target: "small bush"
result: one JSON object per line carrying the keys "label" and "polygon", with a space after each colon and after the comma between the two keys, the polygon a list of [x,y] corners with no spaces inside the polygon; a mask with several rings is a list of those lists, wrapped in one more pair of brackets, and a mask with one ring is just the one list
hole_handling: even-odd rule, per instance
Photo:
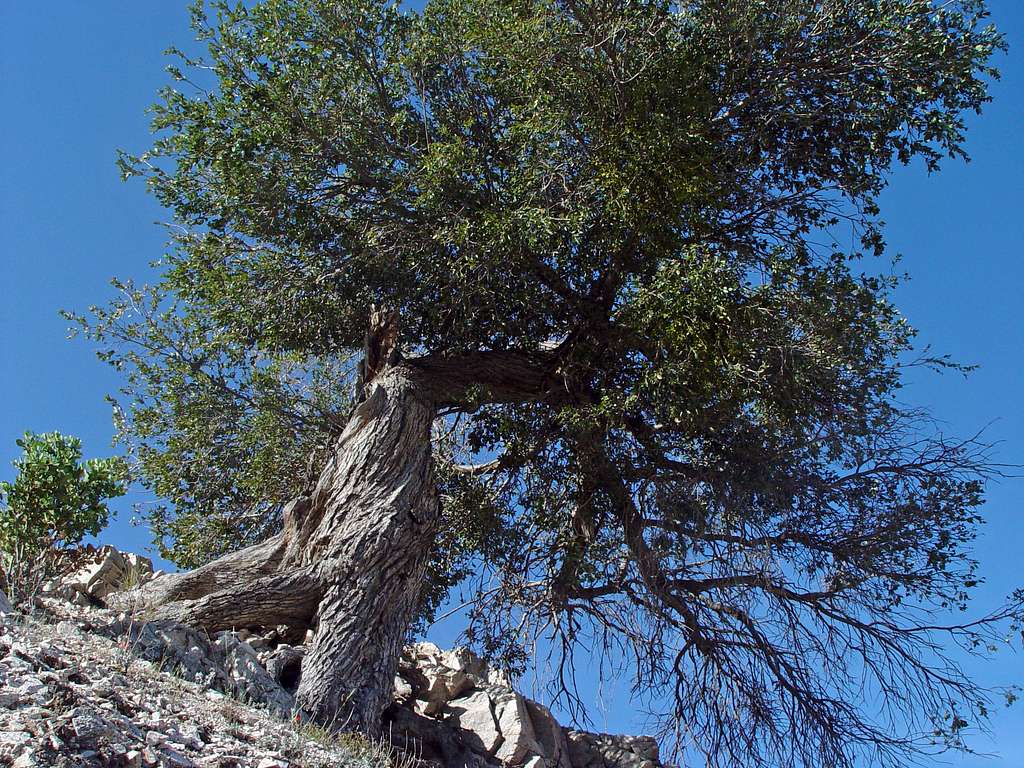
{"label": "small bush", "polygon": [[81,463],[81,440],[55,432],[36,435],[28,431],[17,443],[24,453],[12,463],[18,472],[14,482],[0,481],[0,584],[16,601],[30,598],[44,581],[52,576],[69,548],[78,545],[86,535],[95,535],[108,523],[109,511],[105,500],[125,495],[129,475],[127,464],[122,458],[93,459]]}

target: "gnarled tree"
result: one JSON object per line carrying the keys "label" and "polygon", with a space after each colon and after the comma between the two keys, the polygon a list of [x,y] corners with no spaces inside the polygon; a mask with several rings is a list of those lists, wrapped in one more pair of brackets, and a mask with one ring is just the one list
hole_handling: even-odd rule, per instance
{"label": "gnarled tree", "polygon": [[[541,638],[560,655],[563,682],[570,677],[572,650],[588,636],[635,660],[637,694],[675,703],[665,713],[681,743],[723,764],[851,765],[861,754],[896,763],[937,733],[955,741],[980,692],[943,654],[940,634],[974,643],[1017,605],[972,624],[940,627],[931,612],[962,605],[976,577],[964,547],[975,531],[985,478],[997,471],[982,443],[944,439],[924,414],[896,402],[902,366],[912,361],[913,332],[887,298],[894,281],[863,260],[884,252],[875,200],[893,163],[963,156],[963,112],[984,104],[990,57],[1003,44],[976,0],[693,0],[678,3],[620,0],[432,0],[419,12],[375,0],[266,0],[242,8],[218,2],[194,15],[209,55],[184,62],[156,109],[154,150],[122,161],[127,175],[142,174],[179,224],[155,288],[124,287],[124,299],[83,323],[128,377],[121,425],[148,482],[177,507],[155,515],[172,555],[191,565],[227,553],[153,588],[159,612],[211,628],[283,625],[296,634],[318,627],[298,690],[301,707],[322,720],[374,732],[387,702],[399,647],[414,619],[435,608],[446,587],[471,572],[481,575],[468,635],[487,652],[514,661]],[[363,348],[359,372],[345,366]]]}

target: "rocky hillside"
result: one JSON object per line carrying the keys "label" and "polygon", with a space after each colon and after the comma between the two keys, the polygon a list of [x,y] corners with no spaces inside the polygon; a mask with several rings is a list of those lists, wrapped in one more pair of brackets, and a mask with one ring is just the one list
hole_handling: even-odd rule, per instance
{"label": "rocky hillside", "polygon": [[324,768],[343,765],[349,768],[377,768],[388,763],[387,751],[354,741],[338,743],[273,715],[265,708],[253,707],[200,683],[188,682],[162,671],[159,665],[134,660],[123,645],[83,629],[80,622],[64,619],[54,623],[9,614],[0,619],[0,764],[20,768],[66,768],[84,766],[139,768],[143,766],[225,768]]}
{"label": "rocky hillside", "polygon": [[[660,768],[657,744],[650,738],[595,734],[563,728],[545,707],[517,693],[505,678],[465,649],[446,651],[426,642],[406,647],[395,682],[395,701],[386,714],[387,743],[374,744],[357,737],[334,738],[324,729],[301,721],[294,713],[292,695],[298,684],[305,647],[283,643],[277,633],[221,632],[215,638],[174,622],[148,620],[132,607],[131,592],[123,589],[154,577],[148,561],[104,547],[79,572],[49,586],[30,617],[0,606],[0,766],[198,766],[213,768],[285,768],[421,766],[440,768]],[[103,606],[112,598],[122,606],[117,612]]]}

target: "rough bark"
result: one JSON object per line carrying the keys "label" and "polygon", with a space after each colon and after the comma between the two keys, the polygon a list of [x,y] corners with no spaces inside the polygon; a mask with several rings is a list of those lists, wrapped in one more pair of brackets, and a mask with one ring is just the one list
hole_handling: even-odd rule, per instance
{"label": "rough bark", "polygon": [[338,452],[321,477],[312,499],[312,508],[323,511],[318,525],[312,529],[305,549],[316,557],[315,570],[325,590],[318,608],[319,629],[305,663],[296,701],[320,721],[334,721],[339,727],[376,733],[381,713],[388,702],[400,650],[414,612],[427,558],[433,545],[439,513],[439,503],[431,466],[430,430],[434,415],[433,405],[420,399],[404,370],[399,365],[378,376],[369,397],[358,408],[341,439]]}
{"label": "rough bark", "polygon": [[357,407],[313,493],[288,505],[284,530],[266,543],[248,548],[195,571],[156,584],[150,594],[158,617],[174,618],[215,631],[227,628],[286,625],[288,635],[299,636],[315,621],[319,628],[305,662],[296,701],[308,715],[341,729],[376,733],[381,712],[387,706],[401,646],[414,613],[426,563],[434,538],[440,509],[431,466],[430,430],[436,408],[418,397],[406,369],[397,365],[378,375],[369,387],[369,396]]}
{"label": "rough bark", "polygon": [[440,509],[431,462],[430,429],[439,407],[540,398],[552,390],[553,355],[497,352],[403,361],[395,348],[397,337],[394,315],[374,312],[359,387],[362,397],[310,496],[297,497],[285,508],[283,532],[262,543],[233,553],[194,571],[154,581],[147,593],[158,617],[176,619],[214,631],[247,627],[281,627],[285,637],[300,638],[310,626],[318,627],[312,647],[304,659],[296,701],[302,709],[320,722],[338,729],[378,734],[382,712],[389,701],[399,653],[414,613],[426,565],[434,542]]}

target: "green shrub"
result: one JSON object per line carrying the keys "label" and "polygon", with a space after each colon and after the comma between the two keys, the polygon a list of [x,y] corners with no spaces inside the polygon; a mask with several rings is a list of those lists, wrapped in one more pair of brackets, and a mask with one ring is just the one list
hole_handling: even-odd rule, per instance
{"label": "green shrub", "polygon": [[110,512],[105,500],[125,495],[129,476],[127,464],[123,458],[92,459],[81,463],[81,440],[55,432],[36,435],[28,431],[17,443],[24,453],[12,463],[18,472],[14,482],[0,481],[0,573],[4,587],[13,598],[22,599],[29,596],[53,572],[62,552],[80,543],[86,535],[95,535],[107,524]]}

